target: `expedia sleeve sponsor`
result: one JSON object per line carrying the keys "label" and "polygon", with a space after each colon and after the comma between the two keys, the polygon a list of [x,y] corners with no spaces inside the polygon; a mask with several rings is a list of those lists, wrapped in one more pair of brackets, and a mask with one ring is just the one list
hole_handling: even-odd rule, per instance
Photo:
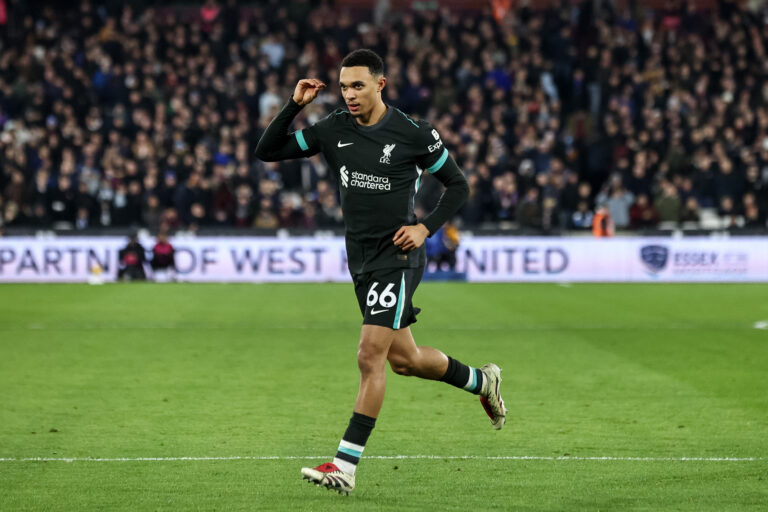
{"label": "expedia sleeve sponsor", "polygon": [[425,121],[419,121],[420,129],[417,137],[416,146],[417,155],[416,159],[420,167],[427,170],[431,173],[437,172],[445,161],[448,154],[447,150],[443,146],[443,142],[437,130],[433,128],[431,124]]}

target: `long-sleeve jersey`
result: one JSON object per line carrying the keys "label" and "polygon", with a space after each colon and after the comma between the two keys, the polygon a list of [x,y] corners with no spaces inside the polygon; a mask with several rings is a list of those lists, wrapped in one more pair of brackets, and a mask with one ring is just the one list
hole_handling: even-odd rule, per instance
{"label": "long-sleeve jersey", "polygon": [[[468,196],[468,186],[465,177],[445,148],[438,132],[427,122],[414,120],[390,105],[381,120],[372,126],[361,126],[347,110],[336,110],[311,127],[288,134],[291,122],[302,108],[291,99],[269,125],[258,144],[255,156],[266,161],[272,161],[311,156],[322,151],[339,184],[342,210],[346,228],[346,244],[349,269],[354,274],[382,268],[415,267],[425,264],[425,246],[410,252],[401,251],[392,241],[395,232],[404,225],[424,224],[431,235],[458,211]],[[429,172],[447,187],[434,210],[423,219],[416,219],[414,212],[415,196],[419,189],[422,172]]]}

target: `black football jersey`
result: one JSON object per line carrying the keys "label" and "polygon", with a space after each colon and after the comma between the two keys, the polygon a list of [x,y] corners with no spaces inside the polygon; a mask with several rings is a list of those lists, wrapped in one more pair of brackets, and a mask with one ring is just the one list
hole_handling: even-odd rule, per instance
{"label": "black football jersey", "polygon": [[425,246],[408,253],[401,251],[391,240],[400,226],[416,224],[417,220],[414,214],[414,201],[420,185],[422,172],[437,173],[449,158],[449,154],[436,130],[427,122],[414,120],[396,108],[388,106],[386,115],[373,126],[361,126],[347,110],[337,110],[311,127],[293,133],[305,157],[322,151],[339,184],[341,201],[346,230],[346,242],[349,268],[352,273],[360,273],[382,268],[399,267],[416,267],[425,263]]}

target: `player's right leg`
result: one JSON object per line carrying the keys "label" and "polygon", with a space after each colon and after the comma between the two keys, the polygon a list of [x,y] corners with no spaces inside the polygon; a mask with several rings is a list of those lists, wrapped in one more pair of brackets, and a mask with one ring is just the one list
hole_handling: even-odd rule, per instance
{"label": "player's right leg", "polygon": [[474,394],[479,395],[481,403],[491,422],[494,429],[501,429],[505,423],[507,409],[500,394],[501,370],[496,364],[488,364],[479,369],[473,368],[447,356],[435,348],[424,346],[417,346],[409,328],[403,328],[396,332],[388,354],[388,360],[393,371],[398,374],[446,382]]}
{"label": "player's right leg", "polygon": [[366,443],[373,429],[384,399],[386,379],[386,367],[387,355],[395,333],[393,329],[376,325],[363,325],[358,351],[358,365],[360,372],[360,385],[354,411],[344,435],[339,444],[336,455],[331,463],[326,463],[314,468],[301,468],[302,476],[310,482],[348,495],[355,487],[355,474]]}

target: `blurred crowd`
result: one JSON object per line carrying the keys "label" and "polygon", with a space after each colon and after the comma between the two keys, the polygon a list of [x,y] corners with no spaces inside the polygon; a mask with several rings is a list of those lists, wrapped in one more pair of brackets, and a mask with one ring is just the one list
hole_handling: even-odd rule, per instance
{"label": "blurred crowd", "polygon": [[[615,10],[609,2],[538,11],[523,8],[494,17],[489,10],[471,15],[429,10],[390,14],[378,25],[322,2],[271,2],[245,8],[230,0],[191,9],[135,8],[129,3],[83,0],[76,9],[63,9],[53,2],[6,0],[8,17],[0,33],[0,224],[41,228],[146,227],[152,231],[195,230],[206,227],[334,229],[343,226],[334,175],[320,155],[304,160],[265,164],[252,156],[264,127],[288,99],[299,77],[318,77],[330,85],[295,121],[297,130],[343,105],[337,84],[340,61],[347,52],[365,46],[384,56],[387,80],[384,102],[432,122],[468,177],[471,193],[458,221],[465,227],[487,224],[540,231],[591,229],[596,209],[607,211],[617,229],[702,226],[707,212],[720,228],[765,229],[768,193],[768,11],[755,12],[725,1],[714,11]],[[429,176],[419,199],[420,211],[431,209],[442,189]]]}

